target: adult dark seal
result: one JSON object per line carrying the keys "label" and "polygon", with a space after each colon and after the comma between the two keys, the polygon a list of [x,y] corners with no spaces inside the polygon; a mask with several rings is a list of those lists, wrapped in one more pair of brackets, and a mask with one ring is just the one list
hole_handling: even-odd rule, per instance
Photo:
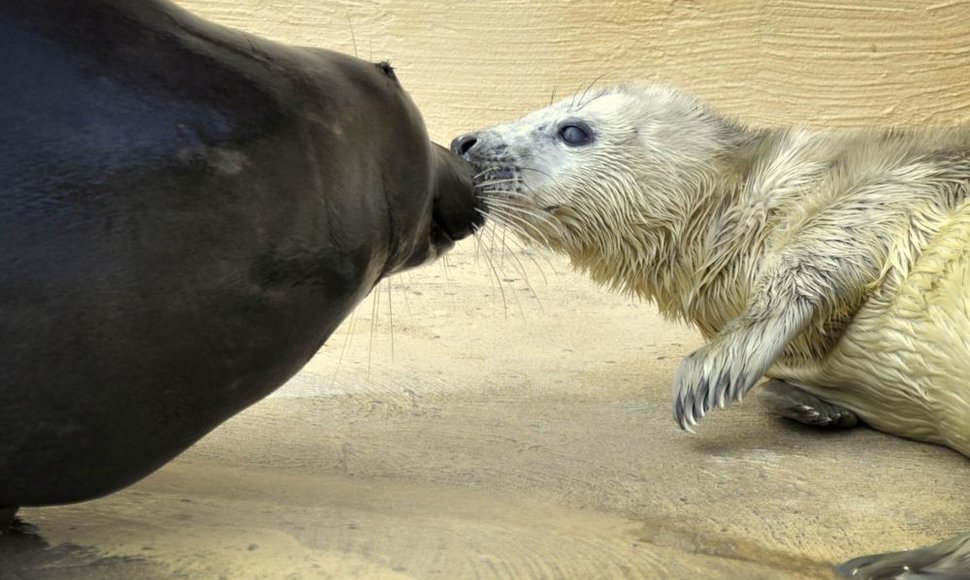
{"label": "adult dark seal", "polygon": [[300,369],[350,311],[382,277],[429,261],[475,229],[480,221],[467,164],[429,141],[422,118],[390,68],[329,51],[285,46],[205,22],[162,0],[9,0],[0,7],[0,348],[0,518],[11,520],[16,507],[83,501],[116,491],[154,471],[232,415],[270,393]]}

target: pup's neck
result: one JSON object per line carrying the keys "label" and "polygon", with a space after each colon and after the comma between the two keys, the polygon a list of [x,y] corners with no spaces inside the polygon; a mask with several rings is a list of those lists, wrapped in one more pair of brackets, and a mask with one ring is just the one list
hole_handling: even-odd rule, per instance
{"label": "pup's neck", "polygon": [[644,225],[631,230],[632,235],[617,235],[615,247],[607,252],[600,248],[596,255],[572,254],[573,262],[597,280],[617,290],[629,292],[654,302],[664,316],[696,325],[706,337],[712,336],[745,308],[762,249],[764,223],[748,223],[752,216],[744,208],[744,186],[755,162],[763,152],[770,133],[765,131],[752,131],[724,122],[723,146],[704,158],[692,159],[692,166],[680,168],[685,177],[661,190],[647,191],[648,198],[677,200],[677,205],[665,208],[668,215],[661,221],[645,215]]}
{"label": "pup's neck", "polygon": [[763,253],[766,233],[766,208],[746,198],[746,187],[753,169],[768,147],[773,135],[772,131],[752,131],[737,127],[737,132],[727,146],[710,161],[708,179],[687,196],[694,200],[693,210],[679,226],[666,234],[671,238],[665,253],[659,256],[654,270],[656,289],[654,298],[663,313],[696,325],[707,338],[716,334],[726,323],[735,318],[746,308]]}

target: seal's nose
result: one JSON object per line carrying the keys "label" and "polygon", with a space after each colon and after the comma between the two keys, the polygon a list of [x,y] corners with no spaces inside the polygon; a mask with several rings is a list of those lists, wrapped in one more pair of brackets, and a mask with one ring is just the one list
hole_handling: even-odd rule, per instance
{"label": "seal's nose", "polygon": [[478,136],[473,133],[462,135],[453,140],[451,144],[451,149],[453,153],[459,156],[464,156],[473,148],[478,144]]}

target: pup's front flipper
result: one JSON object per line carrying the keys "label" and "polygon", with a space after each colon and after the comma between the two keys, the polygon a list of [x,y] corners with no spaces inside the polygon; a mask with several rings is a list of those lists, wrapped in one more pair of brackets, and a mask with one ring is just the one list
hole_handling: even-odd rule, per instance
{"label": "pup's front flipper", "polygon": [[839,577],[872,580],[891,579],[925,579],[954,580],[970,578],[970,533],[965,533],[931,546],[913,550],[860,557],[846,562],[836,567],[835,572]]}
{"label": "pup's front flipper", "polygon": [[852,411],[826,401],[805,390],[779,379],[771,379],[761,386],[758,395],[758,400],[763,404],[773,413],[794,421],[815,427],[834,429],[845,429],[857,426],[860,418]]}
{"label": "pup's front flipper", "polygon": [[[780,252],[765,264],[752,288],[750,302],[742,313],[720,330],[710,343],[682,360],[674,382],[674,414],[679,426],[688,430],[713,407],[740,400],[782,354],[793,339],[811,325],[821,328],[835,316],[844,316],[854,311],[864,302],[868,286],[877,280],[884,260],[885,229],[871,223],[847,224],[841,217],[845,209],[835,205],[814,215],[790,238],[786,238]],[[860,246],[874,248],[872,255],[857,251]]]}
{"label": "pup's front flipper", "polygon": [[812,310],[802,302],[795,300],[786,302],[783,308],[752,309],[734,321],[710,342],[682,360],[674,377],[674,416],[681,429],[689,430],[715,406],[723,408],[729,403],[740,401],[782,353],[789,342],[801,332],[811,318]]}

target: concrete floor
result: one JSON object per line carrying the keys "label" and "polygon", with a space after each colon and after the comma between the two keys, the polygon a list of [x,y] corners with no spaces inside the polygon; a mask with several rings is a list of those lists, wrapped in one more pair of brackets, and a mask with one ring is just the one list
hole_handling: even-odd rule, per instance
{"label": "concrete floor", "polygon": [[669,386],[677,360],[700,344],[695,332],[659,320],[652,307],[603,291],[570,271],[566,262],[523,251],[490,252],[494,266],[467,241],[442,263],[394,278],[361,307],[303,372],[274,395],[231,420],[178,459],[134,487],[101,500],[71,506],[23,510],[19,533],[0,536],[0,579],[113,578],[826,578],[833,564],[856,555],[923,545],[970,528],[969,461],[946,449],[902,440],[866,429],[835,433],[818,432],[770,418],[752,397],[742,405],[708,416],[695,437],[678,431],[671,417]]}

